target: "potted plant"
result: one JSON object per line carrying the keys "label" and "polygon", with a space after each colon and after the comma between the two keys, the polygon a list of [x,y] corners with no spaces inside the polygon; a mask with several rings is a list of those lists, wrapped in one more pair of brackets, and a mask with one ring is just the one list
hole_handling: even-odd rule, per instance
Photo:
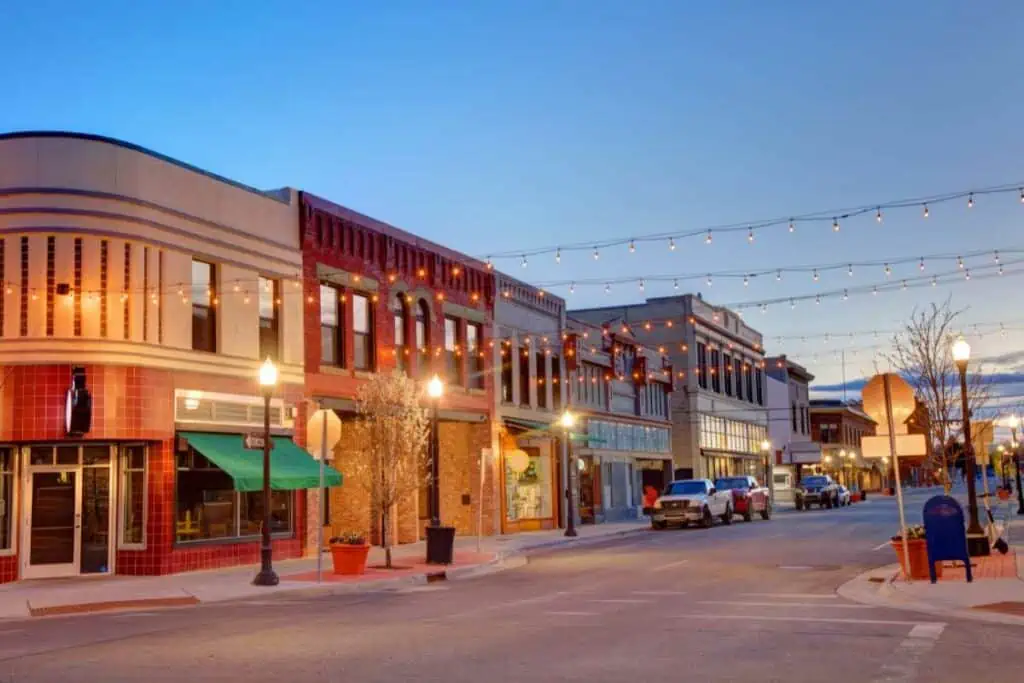
{"label": "potted plant", "polygon": [[[912,579],[926,580],[930,578],[927,545],[924,526],[919,525],[907,527],[907,537],[905,541],[901,535],[892,536],[891,545],[896,553],[904,575]],[[937,563],[935,569],[937,578],[942,576],[942,563]],[[906,555],[904,551],[904,545],[906,545]],[[909,568],[906,564],[909,559]]]}
{"label": "potted plant", "polygon": [[362,533],[356,532],[347,532],[329,539],[329,545],[332,557],[333,569],[334,574],[341,575],[360,575],[364,573],[366,567],[368,554],[370,547]]}

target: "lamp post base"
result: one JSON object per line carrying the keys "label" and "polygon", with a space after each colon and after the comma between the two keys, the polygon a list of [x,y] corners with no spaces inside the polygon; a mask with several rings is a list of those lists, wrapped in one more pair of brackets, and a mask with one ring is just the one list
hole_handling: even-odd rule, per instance
{"label": "lamp post base", "polygon": [[977,557],[988,556],[992,553],[987,535],[983,533],[980,534],[968,533],[967,538],[967,543],[968,553],[970,557]]}
{"label": "lamp post base", "polygon": [[275,586],[279,584],[279,576],[271,569],[264,569],[257,574],[253,580],[252,584],[258,586]]}
{"label": "lamp post base", "polygon": [[577,537],[578,535],[576,529],[571,527],[572,528],[567,528],[564,534],[565,537]]}

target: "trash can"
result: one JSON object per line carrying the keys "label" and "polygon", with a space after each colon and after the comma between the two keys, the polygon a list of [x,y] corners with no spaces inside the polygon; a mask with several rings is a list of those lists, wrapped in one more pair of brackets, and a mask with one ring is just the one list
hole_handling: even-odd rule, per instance
{"label": "trash can", "polygon": [[427,564],[452,564],[455,528],[443,526],[439,527],[428,527],[426,529],[426,541],[427,547],[426,558]]}

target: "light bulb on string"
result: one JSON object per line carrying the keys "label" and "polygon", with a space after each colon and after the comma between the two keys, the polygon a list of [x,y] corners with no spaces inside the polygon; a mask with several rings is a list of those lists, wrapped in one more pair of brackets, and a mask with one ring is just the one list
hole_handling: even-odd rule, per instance
{"label": "light bulb on string", "polygon": [[575,290],[575,283],[570,283],[569,290],[569,294],[573,294]]}
{"label": "light bulb on string", "polygon": [[710,245],[712,244],[712,233],[711,229],[708,229],[707,234],[705,240],[705,244]]}
{"label": "light bulb on string", "polygon": [[674,290],[678,290],[679,288],[678,280],[673,280],[673,288]]}
{"label": "light bulb on string", "polygon": [[994,250],[993,255],[994,260],[998,265],[1000,262],[1000,256],[998,250]]}
{"label": "light bulb on string", "polygon": [[937,280],[935,276],[933,276],[931,280],[931,286],[933,287],[937,286]]}
{"label": "light bulb on string", "polygon": [[965,280],[970,280],[970,272],[968,268],[966,271],[965,269]]}
{"label": "light bulb on string", "polygon": [[852,277],[854,273],[853,272],[852,264],[849,264],[848,267],[848,276]]}
{"label": "light bulb on string", "polygon": [[816,268],[813,271],[813,278],[814,282],[818,282],[819,280],[819,274]]}
{"label": "light bulb on string", "polygon": [[490,257],[487,257],[485,261],[485,266],[487,270],[492,270],[493,268],[493,263]]}
{"label": "light bulb on string", "polygon": [[923,207],[923,218],[928,218],[930,214],[928,204],[924,202]]}
{"label": "light bulb on string", "polygon": [[1024,203],[1024,188],[1021,188],[1019,192],[1020,192],[1020,201],[1023,205]]}
{"label": "light bulb on string", "polygon": [[791,298],[790,301],[790,305],[791,309],[795,309],[795,300]]}
{"label": "light bulb on string", "polygon": [[1003,275],[1003,273],[1004,273],[1002,264],[1000,264],[998,268],[998,275]]}
{"label": "light bulb on string", "polygon": [[883,222],[883,216],[880,207],[876,207],[876,215],[875,217],[877,222],[880,224]]}
{"label": "light bulb on string", "polygon": [[767,304],[762,304],[761,307],[761,312],[762,314],[766,314],[767,310]]}
{"label": "light bulb on string", "polygon": [[598,248],[597,249],[596,245],[593,251],[593,257],[594,261],[599,260],[600,256]]}
{"label": "light bulb on string", "polygon": [[748,243],[753,243],[755,239],[754,233],[751,227],[748,230],[748,234],[747,239]]}
{"label": "light bulb on string", "polygon": [[902,290],[906,291],[908,287],[907,282],[906,280],[902,280]]}
{"label": "light bulb on string", "polygon": [[820,305],[821,302],[820,295],[816,295],[815,298],[815,303]]}
{"label": "light bulb on string", "polygon": [[834,233],[835,231],[837,234],[840,230],[840,225],[837,218],[834,217],[833,220],[832,228]]}
{"label": "light bulb on string", "polygon": [[848,300],[849,297],[848,292],[845,288],[843,291],[843,301]]}
{"label": "light bulb on string", "polygon": [[920,260],[919,265],[919,269],[922,273],[925,269],[925,262],[923,258],[923,256]]}
{"label": "light bulb on string", "polygon": [[887,262],[885,265],[885,274],[887,278],[891,276],[892,271],[890,266]]}
{"label": "light bulb on string", "polygon": [[560,248],[556,248],[555,258],[556,264],[560,264],[561,260],[561,255]]}
{"label": "light bulb on string", "polygon": [[668,247],[670,251],[674,251],[676,248],[676,246],[673,238],[669,237]]}
{"label": "light bulb on string", "polygon": [[708,274],[706,282],[707,282],[707,286],[710,287],[713,285],[712,280],[712,276],[709,274]]}
{"label": "light bulb on string", "polygon": [[611,290],[610,284],[607,284],[606,282],[605,288],[605,292],[606,294],[610,294]]}
{"label": "light bulb on string", "polygon": [[744,287],[750,286],[749,285],[749,276],[745,275],[743,279],[743,283]]}
{"label": "light bulb on string", "polygon": [[636,250],[634,241],[631,239],[629,242],[629,252],[634,254]]}
{"label": "light bulb on string", "polygon": [[525,269],[526,268],[528,267],[528,263],[527,258],[524,254],[522,257],[521,263],[521,267]]}
{"label": "light bulb on string", "polygon": [[1006,331],[1004,326],[1001,322],[1000,325],[1000,336],[1004,338],[1006,337]]}
{"label": "light bulb on string", "polygon": [[872,290],[873,295],[877,295],[878,294],[878,290],[876,285],[874,288],[873,286],[873,292]]}
{"label": "light bulb on string", "polygon": [[794,219],[791,218],[789,221],[788,230],[791,234],[795,232],[795,224]]}
{"label": "light bulb on string", "polygon": [[778,271],[777,269],[776,279],[777,281],[781,281],[782,279],[782,272],[780,268]]}
{"label": "light bulb on string", "polygon": [[639,289],[642,293],[645,289],[645,284],[643,279],[639,279]]}
{"label": "light bulb on string", "polygon": [[962,257],[958,256],[957,259],[957,264],[959,269],[964,269],[964,263]]}

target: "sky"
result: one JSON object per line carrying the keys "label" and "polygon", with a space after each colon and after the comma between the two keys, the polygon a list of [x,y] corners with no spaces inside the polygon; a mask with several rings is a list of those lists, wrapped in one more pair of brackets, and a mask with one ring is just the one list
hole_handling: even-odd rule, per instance
{"label": "sky", "polygon": [[[496,253],[707,228],[999,185],[1024,185],[1024,92],[1019,86],[1024,54],[1024,3],[1007,0],[966,3],[952,0],[756,2],[752,0],[488,0],[284,2],[59,2],[35,0],[5,6],[0,31],[0,130],[62,129],[108,135],[141,145],[256,187],[304,189],[480,258]],[[670,252],[665,241],[607,248],[595,262],[589,250],[544,255],[495,261],[498,267],[532,283],[661,275],[699,275],[681,286],[723,305],[806,295],[886,282],[883,265],[802,275],[706,282],[703,274],[946,254],[948,260],[926,262],[928,273],[956,272],[955,254],[985,251],[964,263],[976,276],[947,285],[786,304],[746,311],[746,321],[764,333],[769,353],[784,352],[811,369],[824,396],[845,374],[835,351],[846,348],[846,378],[871,375],[876,347],[918,307],[952,298],[981,366],[999,376],[1008,402],[1024,401],[1024,312],[1017,301],[1024,274],[990,277],[996,248],[1007,263],[1024,258],[1024,206],[1015,192],[931,206],[926,220],[918,206],[845,220],[837,234],[826,223],[761,229],[749,244],[745,232],[717,234],[710,247],[700,238],[680,239]],[[574,307],[610,305],[675,294],[669,281],[638,285],[551,287]],[[917,262],[893,266],[890,282],[920,275]]]}

